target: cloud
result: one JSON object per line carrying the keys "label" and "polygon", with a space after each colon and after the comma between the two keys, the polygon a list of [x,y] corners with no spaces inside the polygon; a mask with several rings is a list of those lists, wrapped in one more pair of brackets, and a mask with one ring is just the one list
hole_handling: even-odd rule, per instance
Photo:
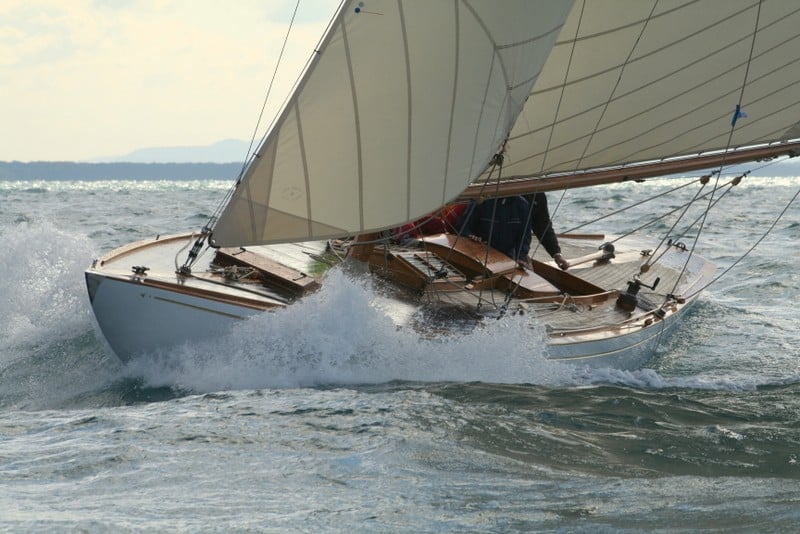
{"label": "cloud", "polygon": [[[295,2],[268,3],[248,0],[227,3],[162,0],[142,1],[40,0],[30,1],[4,0],[0,5],[0,76],[4,81],[0,111],[4,124],[12,124],[8,139],[0,139],[0,160],[85,159],[123,153],[145,146],[206,144],[227,138],[250,136],[278,56]],[[301,69],[337,4],[320,0],[299,15],[267,117],[277,110]]]}

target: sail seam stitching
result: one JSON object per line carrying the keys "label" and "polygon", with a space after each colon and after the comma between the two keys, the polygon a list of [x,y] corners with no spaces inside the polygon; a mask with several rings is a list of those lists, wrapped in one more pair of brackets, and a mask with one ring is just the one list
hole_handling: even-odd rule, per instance
{"label": "sail seam stitching", "polygon": [[298,134],[298,143],[300,151],[300,156],[303,168],[306,196],[305,194],[306,201],[307,219],[307,232],[309,237],[313,236],[312,212],[311,197],[311,187],[305,143],[302,121],[299,109],[299,103],[295,102],[295,111]]}
{"label": "sail seam stitching", "polygon": [[[596,78],[619,69],[629,63],[634,64],[638,62],[646,60],[652,56],[679,44],[692,37],[702,34],[712,28],[721,24],[747,11],[751,7],[747,7],[713,24],[707,26],[690,34],[682,36],[665,45],[633,59],[628,58],[624,63],[612,66],[597,72],[570,81],[568,85],[572,85]],[[540,89],[531,94],[539,94],[558,89],[558,87],[554,86]],[[744,36],[733,42],[735,43],[747,39],[748,36]],[[650,20],[659,18],[659,16],[653,16],[645,20]],[[581,41],[588,39],[587,37],[581,37],[576,40]],[[558,44],[566,44],[566,41]],[[642,20],[636,23],[641,24]]]}
{"label": "sail seam stitching", "polygon": [[359,215],[359,228],[364,230],[364,200],[363,187],[364,183],[362,153],[362,145],[358,101],[349,40],[347,35],[346,22],[342,19],[342,36],[345,53],[353,105],[353,118],[355,131],[357,158],[358,189]]}
{"label": "sail seam stitching", "polygon": [[620,68],[618,76],[613,88],[611,90],[599,116],[592,129],[589,138],[585,144],[582,152],[576,163],[576,168],[580,166],[594,138],[594,136],[603,120],[613,97],[623,78],[626,66],[628,65],[641,39],[645,32],[658,4],[658,0],[655,0],[651,9],[650,14],[643,24],[631,48],[625,61]]}
{"label": "sail seam stitching", "polygon": [[[618,95],[611,99],[610,102],[615,102],[658,84],[664,80],[668,79],[677,73],[708,60],[714,56],[745,40],[751,36],[744,36],[696,60],[672,71],[639,87]],[[556,122],[516,135],[511,139],[519,139],[531,135],[548,128],[576,118],[591,112],[606,104],[598,104],[563,118]],[[664,102],[668,102],[689,93],[693,90],[715,81],[716,77],[723,76],[740,68],[746,62],[742,62],[695,85],[689,89]],[[754,57],[759,58],[777,49],[798,38],[797,34],[762,52]],[[613,70],[619,66],[570,82],[565,85],[571,85],[579,81],[584,81]],[[538,91],[532,92],[531,96],[538,95],[561,88],[562,93],[565,87],[554,86],[554,87]],[[653,110],[664,103],[662,102],[640,112],[637,116]],[[680,42],[692,36],[683,36],[675,42]],[[794,15],[799,9],[786,16]],[[670,47],[666,46],[658,50],[664,50]],[[787,65],[797,61],[796,59],[786,64]],[[621,121],[615,124],[625,122]]]}
{"label": "sail seam stitching", "polygon": [[441,198],[443,202],[446,198],[446,194],[449,177],[450,157],[454,125],[454,121],[456,98],[459,76],[460,42],[460,23],[459,0],[454,0],[455,43],[454,58],[454,71],[453,88],[451,100],[451,105],[449,121],[448,140],[446,153],[445,168],[443,184],[441,194]]}
{"label": "sail seam stitching", "polygon": [[540,172],[543,172],[544,170],[552,141],[556,124],[558,124],[558,119],[563,101],[567,83],[574,56],[577,39],[581,28],[586,5],[586,1],[583,0],[581,10],[575,32],[575,39],[573,39],[568,62],[565,71],[558,102],[555,111],[553,124],[549,128],[549,133],[547,143],[543,154]]}
{"label": "sail seam stitching", "polygon": [[411,174],[412,160],[412,144],[413,116],[412,111],[413,101],[409,43],[405,17],[402,2],[399,0],[397,2],[403,45],[406,74],[407,96],[407,111],[406,168],[406,220],[411,218],[412,178]]}

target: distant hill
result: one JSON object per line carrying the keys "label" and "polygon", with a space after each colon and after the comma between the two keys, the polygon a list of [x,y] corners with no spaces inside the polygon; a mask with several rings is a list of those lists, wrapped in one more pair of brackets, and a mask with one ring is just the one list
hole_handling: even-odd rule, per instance
{"label": "distant hill", "polygon": [[241,162],[246,158],[249,145],[244,140],[228,139],[206,146],[187,146],[142,148],[125,155],[108,158],[98,158],[91,161],[97,163],[111,163],[115,162],[136,163],[220,163]]}
{"label": "distant hill", "polygon": [[[204,147],[162,147],[141,149],[111,161],[81,162],[4,162],[0,161],[0,180],[51,180],[156,179],[179,180],[202,179],[223,179],[236,180],[242,168],[241,160],[247,150],[247,143],[236,140],[226,140]],[[775,162],[753,162],[726,169],[724,175],[732,175],[751,170],[751,176],[767,176],[800,177],[800,158],[785,158]]]}
{"label": "distant hill", "polygon": [[243,167],[241,163],[87,163],[65,162],[18,162],[0,162],[0,180],[103,180],[112,179],[159,180],[228,179],[234,181]]}
{"label": "distant hill", "polygon": [[241,170],[243,159],[247,156],[248,143],[234,139],[228,139],[206,146],[160,147],[143,148],[122,156],[94,160],[90,162],[61,162],[45,161],[23,162],[16,161],[0,162],[0,180],[60,180],[151,179],[185,180],[194,179],[235,179]]}

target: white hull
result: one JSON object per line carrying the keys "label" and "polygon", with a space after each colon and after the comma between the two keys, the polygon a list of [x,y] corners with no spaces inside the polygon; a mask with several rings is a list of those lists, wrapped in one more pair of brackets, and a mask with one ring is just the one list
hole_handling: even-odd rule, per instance
{"label": "white hull", "polygon": [[[231,282],[209,274],[210,259],[195,265],[196,276],[185,277],[175,274],[175,258],[191,240],[191,235],[136,243],[114,251],[97,262],[85,273],[92,305],[100,328],[114,351],[124,362],[140,354],[167,349],[188,341],[224,333],[236,323],[263,311],[287,306],[294,299],[259,285]],[[656,310],[638,312],[616,325],[602,327],[591,323],[599,318],[586,311],[585,323],[556,331],[549,325],[548,355],[551,359],[596,367],[639,368],[651,358],[657,345],[678,323],[682,315],[693,301],[694,297],[680,303],[674,302],[663,308],[659,317]],[[299,254],[290,244],[270,251],[299,272],[305,272],[302,262],[324,252],[324,243],[304,244]],[[684,293],[705,283],[713,273],[713,266],[699,258],[695,260],[694,277],[683,286]],[[150,268],[144,273],[133,273],[132,268],[141,264]],[[408,300],[404,302],[397,306],[408,308]]]}
{"label": "white hull", "polygon": [[577,365],[586,365],[592,367],[605,367],[630,370],[641,368],[652,358],[660,343],[664,342],[680,323],[681,319],[692,303],[689,303],[676,312],[668,316],[664,320],[647,327],[638,326],[612,336],[597,340],[591,340],[583,341],[577,340],[566,343],[550,343],[548,349],[550,359],[556,360]]}
{"label": "white hull", "polygon": [[86,276],[87,286],[92,288],[92,305],[99,325],[114,352],[125,362],[137,354],[146,353],[169,347],[193,339],[220,334],[231,328],[234,323],[252,316],[258,310],[212,299],[148,285],[139,279],[110,276],[87,271]]}

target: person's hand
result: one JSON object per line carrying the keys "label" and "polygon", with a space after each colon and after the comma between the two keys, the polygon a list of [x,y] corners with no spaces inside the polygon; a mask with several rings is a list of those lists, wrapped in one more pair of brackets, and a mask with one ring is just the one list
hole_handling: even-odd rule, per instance
{"label": "person's hand", "polygon": [[559,253],[558,253],[554,255],[554,259],[559,268],[563,270],[567,270],[568,269],[570,265],[568,261]]}
{"label": "person's hand", "polygon": [[477,235],[473,234],[471,234],[467,237],[472,240],[476,242],[481,243],[482,241],[481,237]]}
{"label": "person's hand", "polygon": [[530,258],[526,257],[525,258],[521,258],[517,260],[517,263],[520,268],[527,270],[531,270],[532,266]]}

